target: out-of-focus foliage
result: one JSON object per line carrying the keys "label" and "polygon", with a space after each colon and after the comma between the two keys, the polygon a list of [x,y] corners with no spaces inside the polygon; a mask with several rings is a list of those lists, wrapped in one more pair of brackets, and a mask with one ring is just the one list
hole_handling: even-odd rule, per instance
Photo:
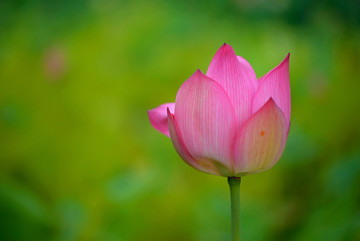
{"label": "out-of-focus foliage", "polygon": [[242,178],[242,231],[244,240],[261,241],[278,240],[325,240],[329,241],[360,240],[360,1],[325,0],[317,1],[276,0],[266,1],[239,0],[226,2],[221,0],[201,1],[161,1],[69,0],[65,1],[19,0],[0,2],[0,240],[107,241],[168,240],[207,241],[229,240],[230,217],[229,208],[229,194],[226,179],[200,173],[184,164],[177,155],[169,139],[153,130],[147,119],[146,110],[166,102],[174,101],[178,87],[198,68],[205,72],[215,51],[225,42],[231,44],[238,54],[248,59],[259,78],[282,61],[287,52],[291,51],[290,68],[292,95],[292,122],[285,153],[277,165],[268,172]]}

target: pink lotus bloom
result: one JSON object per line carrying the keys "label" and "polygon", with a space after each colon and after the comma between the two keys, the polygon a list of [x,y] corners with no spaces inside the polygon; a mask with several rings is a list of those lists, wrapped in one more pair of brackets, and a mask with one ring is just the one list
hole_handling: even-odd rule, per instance
{"label": "pink lotus bloom", "polygon": [[275,68],[258,80],[252,67],[244,58],[237,56],[230,45],[224,44],[215,55],[209,66],[206,76],[199,69],[186,81],[182,85],[177,94],[175,103],[167,103],[148,111],[150,121],[154,128],[171,138],[176,151],[185,162],[196,169],[203,172],[223,176],[242,176],[264,171],[272,167],[279,159],[283,153],[289,130],[291,106],[289,75],[289,55]]}

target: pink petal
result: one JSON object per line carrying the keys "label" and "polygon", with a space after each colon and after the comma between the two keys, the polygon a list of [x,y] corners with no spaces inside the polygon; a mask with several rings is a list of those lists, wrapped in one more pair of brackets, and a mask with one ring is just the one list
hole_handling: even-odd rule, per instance
{"label": "pink petal", "polygon": [[269,98],[273,98],[274,100],[283,112],[289,125],[290,121],[291,105],[290,84],[289,77],[289,62],[290,52],[283,61],[275,68],[269,72],[263,77],[259,81],[259,87],[254,96],[253,101],[252,109],[252,113],[254,113],[260,109],[265,103]]}
{"label": "pink petal", "polygon": [[240,126],[251,114],[251,102],[257,86],[257,80],[250,65],[241,58],[238,59],[234,51],[230,45],[224,44],[216,53],[209,66],[207,73],[208,76],[218,82],[225,90],[229,96],[234,107],[235,115],[238,126]]}
{"label": "pink petal", "polygon": [[240,176],[258,172],[264,171],[272,167],[280,158],[284,149],[288,133],[287,130],[288,127],[286,118],[280,108],[275,103],[273,99],[270,99],[261,109],[250,117],[244,124],[237,137],[235,144],[235,171],[236,175]]}
{"label": "pink petal", "polygon": [[168,126],[167,113],[167,108],[169,108],[171,113],[174,113],[175,103],[167,103],[159,106],[153,109],[149,110],[148,111],[148,115],[150,122],[155,129],[169,137],[170,137]]}
{"label": "pink petal", "polygon": [[237,56],[238,61],[239,61],[242,66],[243,71],[245,72],[247,77],[250,81],[250,82],[256,91],[257,87],[258,89],[258,82],[255,71],[254,70],[251,65],[246,59],[241,56]]}
{"label": "pink petal", "polygon": [[175,116],[181,135],[188,150],[194,158],[205,165],[210,162],[218,167],[221,173],[225,176],[231,173],[233,165],[232,159],[233,153],[232,145],[236,134],[236,125],[233,107],[228,96],[222,87],[215,81],[209,78],[198,70],[181,86],[177,94],[175,105]]}
{"label": "pink petal", "polygon": [[178,130],[174,115],[172,113],[171,114],[169,109],[167,110],[168,122],[168,127],[173,145],[175,149],[179,155],[187,164],[200,171],[207,173],[218,175],[220,175],[216,169],[210,168],[205,168],[199,165],[199,164],[192,156],[187,149],[183,142],[181,135]]}

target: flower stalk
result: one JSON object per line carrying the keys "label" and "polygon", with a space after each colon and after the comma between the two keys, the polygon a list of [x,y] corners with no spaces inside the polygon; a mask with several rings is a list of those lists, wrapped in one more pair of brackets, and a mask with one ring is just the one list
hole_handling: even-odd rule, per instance
{"label": "flower stalk", "polygon": [[228,182],[230,187],[231,205],[231,225],[232,237],[232,241],[239,241],[241,240],[240,227],[240,188],[241,178],[239,177],[228,177]]}

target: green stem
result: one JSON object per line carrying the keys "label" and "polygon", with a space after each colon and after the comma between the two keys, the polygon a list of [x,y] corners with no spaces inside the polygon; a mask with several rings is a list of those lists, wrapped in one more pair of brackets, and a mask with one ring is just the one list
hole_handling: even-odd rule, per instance
{"label": "green stem", "polygon": [[232,241],[239,241],[241,240],[240,229],[240,188],[241,178],[235,177],[228,177],[228,182],[230,187],[231,201],[231,213],[232,233]]}

